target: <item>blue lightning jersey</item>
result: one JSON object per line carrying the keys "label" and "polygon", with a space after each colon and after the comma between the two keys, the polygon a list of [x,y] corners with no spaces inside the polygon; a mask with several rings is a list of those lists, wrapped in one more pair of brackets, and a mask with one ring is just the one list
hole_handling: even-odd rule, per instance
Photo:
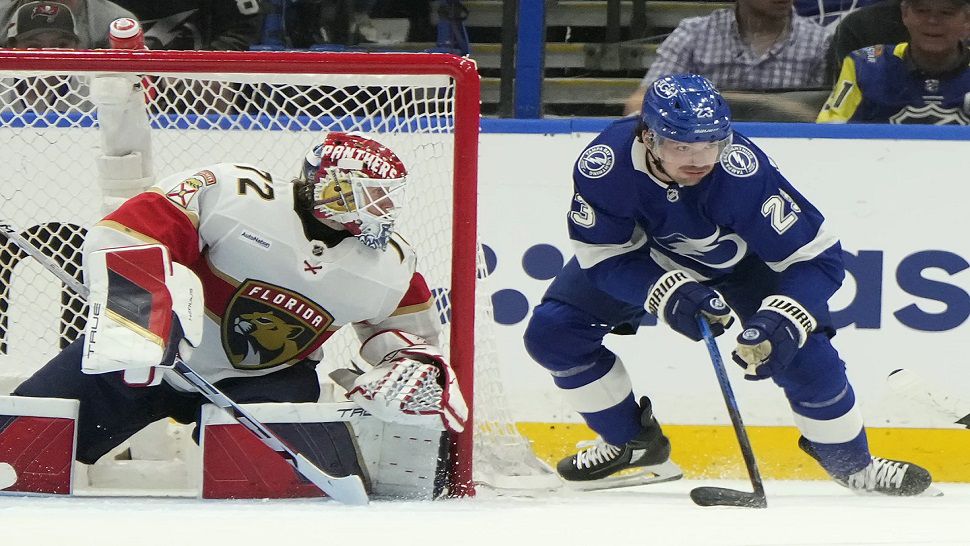
{"label": "blue lightning jersey", "polygon": [[621,301],[642,307],[650,288],[667,271],[681,269],[699,281],[714,281],[726,275],[744,258],[753,254],[780,275],[779,292],[798,301],[817,317],[827,306],[827,302],[845,278],[839,240],[827,231],[822,214],[791,185],[758,147],[737,132],[714,170],[693,187],[665,184],[648,172],[646,145],[635,137],[638,120],[626,117],[608,126],[582,153],[574,166],[574,198],[567,220],[578,263],[594,286]]}
{"label": "blue lightning jersey", "polygon": [[931,76],[920,72],[908,57],[908,43],[902,43],[895,45],[876,45],[857,50],[845,58],[839,78],[818,117],[817,122],[831,122],[956,125],[970,125],[970,50],[964,49],[960,66],[945,74]]}

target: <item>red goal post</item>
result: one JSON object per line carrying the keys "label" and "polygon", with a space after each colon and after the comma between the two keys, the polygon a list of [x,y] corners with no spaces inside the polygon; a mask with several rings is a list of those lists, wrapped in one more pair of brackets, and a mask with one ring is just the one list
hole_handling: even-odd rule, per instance
{"label": "red goal post", "polygon": [[[446,348],[467,400],[474,400],[477,254],[477,177],[480,81],[474,61],[445,54],[393,53],[142,51],[114,50],[82,51],[0,50],[0,141],[7,178],[0,189],[1,216],[66,265],[77,264],[83,230],[101,216],[94,156],[99,153],[96,110],[84,94],[91,78],[104,74],[146,75],[146,102],[152,126],[155,178],[195,165],[232,160],[256,163],[282,175],[295,175],[303,154],[319,133],[330,130],[375,132],[403,158],[412,176],[400,231],[417,246],[420,264],[435,292],[448,339]],[[0,256],[0,387],[9,389],[51,357],[84,326],[76,318],[81,309],[47,273],[36,268],[7,245]],[[452,442],[452,492],[472,495],[473,425]]]}

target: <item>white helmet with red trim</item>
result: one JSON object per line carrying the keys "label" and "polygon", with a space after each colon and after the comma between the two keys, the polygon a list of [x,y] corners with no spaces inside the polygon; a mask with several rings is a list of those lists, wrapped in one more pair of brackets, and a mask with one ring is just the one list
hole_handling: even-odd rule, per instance
{"label": "white helmet with red trim", "polygon": [[403,163],[393,151],[372,139],[356,134],[334,132],[327,134],[323,142],[313,147],[306,155],[300,180],[312,185],[312,213],[316,219],[339,223],[367,246],[382,250],[386,248],[399,210],[403,203],[407,174]]}

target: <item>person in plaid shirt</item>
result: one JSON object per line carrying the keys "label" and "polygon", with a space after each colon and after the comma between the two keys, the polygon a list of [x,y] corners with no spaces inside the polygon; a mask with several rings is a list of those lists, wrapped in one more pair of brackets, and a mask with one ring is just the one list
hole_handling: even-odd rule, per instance
{"label": "person in plaid shirt", "polygon": [[705,16],[684,19],[659,47],[656,58],[637,90],[627,99],[625,113],[638,111],[646,89],[656,80],[666,75],[690,72],[700,74],[710,79],[718,88],[728,90],[778,89],[821,87],[825,84],[826,68],[825,53],[829,38],[821,25],[795,13],[792,0],[738,0],[735,9],[718,9]]}

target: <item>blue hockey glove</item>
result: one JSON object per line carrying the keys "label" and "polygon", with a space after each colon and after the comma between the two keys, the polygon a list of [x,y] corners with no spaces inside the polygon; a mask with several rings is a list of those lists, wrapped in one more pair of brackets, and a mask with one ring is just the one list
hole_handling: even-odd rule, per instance
{"label": "blue hockey glove", "polygon": [[688,274],[680,270],[674,270],[663,275],[651,288],[645,307],[648,311],[664,321],[674,330],[695,341],[702,340],[702,335],[696,320],[696,316],[702,316],[707,320],[715,337],[723,333],[734,321],[732,311],[717,292],[691,279]]}
{"label": "blue hockey glove", "polygon": [[737,338],[738,345],[732,353],[732,359],[745,370],[745,380],[759,380],[767,378],[787,367],[797,352],[805,343],[808,336],[817,326],[815,319],[796,301],[785,296],[775,295],[766,298],[757,312],[746,321],[745,328]]}

